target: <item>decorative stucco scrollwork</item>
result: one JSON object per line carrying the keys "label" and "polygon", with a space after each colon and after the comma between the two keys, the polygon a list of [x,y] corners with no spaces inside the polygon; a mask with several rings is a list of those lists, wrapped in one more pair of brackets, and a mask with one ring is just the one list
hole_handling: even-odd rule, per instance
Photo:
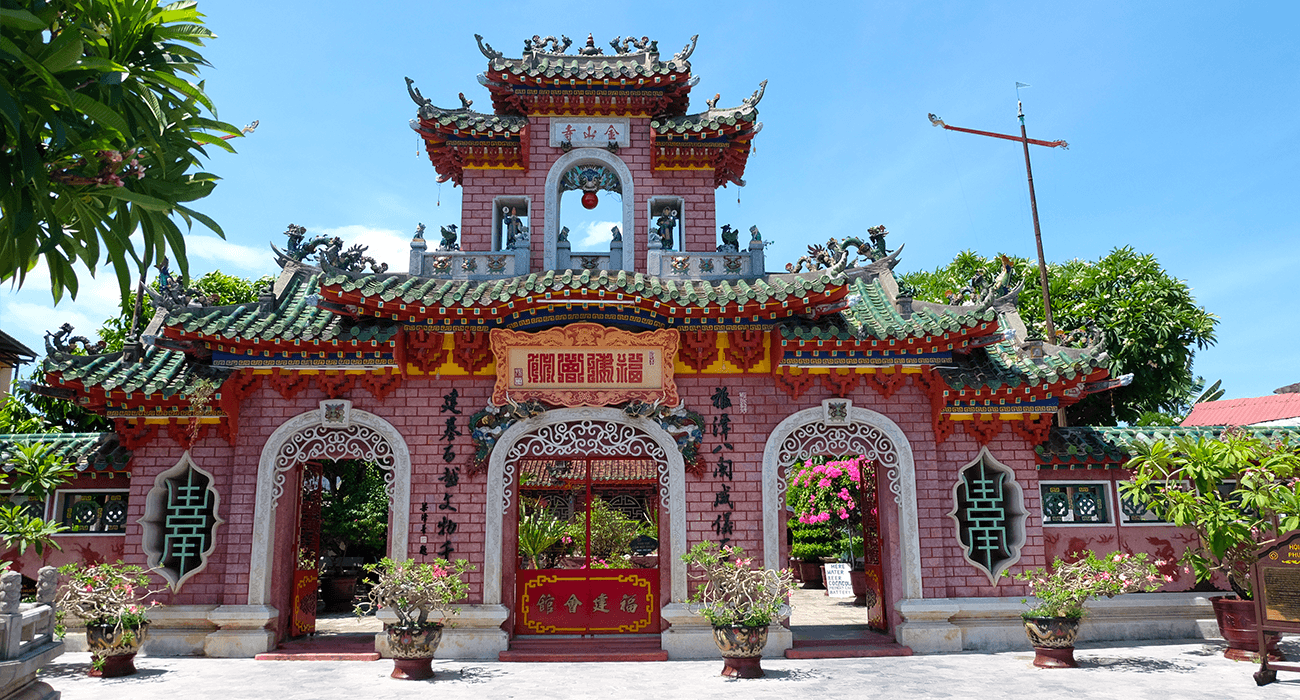
{"label": "decorative stucco scrollwork", "polygon": [[395,455],[393,447],[382,433],[368,426],[355,424],[343,429],[329,428],[319,425],[309,426],[293,434],[275,455],[272,491],[273,508],[283,493],[286,478],[285,474],[301,463],[314,459],[360,459],[376,463],[384,470],[385,491],[391,503],[394,497],[394,473]]}
{"label": "decorative stucco scrollwork", "polygon": [[669,477],[667,453],[660,444],[634,425],[607,420],[582,419],[541,426],[520,437],[511,445],[506,454],[503,477],[503,514],[511,508],[516,462],[525,458],[598,456],[613,456],[654,460],[659,476],[660,503],[669,504]]}
{"label": "decorative stucco scrollwork", "polygon": [[[778,463],[788,470],[789,466],[813,456],[824,456],[863,455],[881,465],[887,479],[896,504],[901,504],[901,489],[898,470],[899,462],[898,452],[891,438],[878,428],[865,423],[851,423],[847,425],[830,425],[820,422],[799,425],[781,442],[778,453]],[[787,488],[789,472],[782,474],[777,484],[778,494],[783,496]]]}

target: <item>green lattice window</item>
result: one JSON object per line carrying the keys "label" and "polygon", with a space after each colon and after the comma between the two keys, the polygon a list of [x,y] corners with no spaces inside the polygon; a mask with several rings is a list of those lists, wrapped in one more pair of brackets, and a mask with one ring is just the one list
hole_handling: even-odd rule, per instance
{"label": "green lattice window", "polygon": [[115,491],[71,492],[60,492],[58,498],[60,523],[71,533],[103,533],[120,534],[125,532],[129,491],[125,490]]}
{"label": "green lattice window", "polygon": [[991,583],[996,584],[1002,571],[1017,560],[1025,540],[1024,521],[1026,516],[1020,487],[1015,481],[1015,474],[1010,468],[996,461],[985,447],[976,459],[961,469],[954,487],[954,510],[948,514],[956,522],[958,538],[966,559],[989,577]]}
{"label": "green lattice window", "polygon": [[1081,525],[1104,524],[1113,522],[1110,512],[1108,482],[1060,483],[1040,483],[1043,523],[1047,525]]}
{"label": "green lattice window", "polygon": [[[1147,506],[1136,503],[1123,495],[1123,489],[1119,488],[1119,511],[1121,523],[1127,525],[1155,525],[1171,524],[1166,520],[1162,519],[1156,512]],[[1158,482],[1152,485],[1153,488],[1159,487],[1164,482]]]}
{"label": "green lattice window", "polygon": [[147,498],[145,518],[141,521],[144,528],[143,547],[150,563],[176,590],[189,577],[203,569],[214,547],[218,526],[224,522],[218,515],[219,495],[214,487],[212,475],[196,466],[186,453],[178,464],[158,476]]}

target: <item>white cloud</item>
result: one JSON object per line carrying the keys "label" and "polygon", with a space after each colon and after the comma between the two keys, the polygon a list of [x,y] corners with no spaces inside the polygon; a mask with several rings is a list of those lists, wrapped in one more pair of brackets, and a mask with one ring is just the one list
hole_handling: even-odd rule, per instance
{"label": "white cloud", "polygon": [[[191,277],[198,277],[212,269],[218,269],[224,266],[233,266],[235,271],[252,276],[264,274],[274,274],[278,271],[269,246],[263,249],[233,243],[215,236],[203,235],[188,235],[186,239],[186,252],[190,263]],[[227,274],[231,274],[231,269],[226,269]]]}
{"label": "white cloud", "polygon": [[621,225],[621,221],[597,221],[585,224],[579,231],[579,238],[575,250],[598,252],[607,250],[612,237],[611,227]]}
{"label": "white cloud", "polygon": [[319,235],[336,236],[343,239],[345,249],[353,245],[360,244],[368,247],[366,254],[381,262],[389,265],[389,272],[404,272],[409,269],[410,249],[410,242],[413,235],[393,230],[373,228],[361,225],[348,225],[343,227],[329,228],[309,229],[308,237]]}

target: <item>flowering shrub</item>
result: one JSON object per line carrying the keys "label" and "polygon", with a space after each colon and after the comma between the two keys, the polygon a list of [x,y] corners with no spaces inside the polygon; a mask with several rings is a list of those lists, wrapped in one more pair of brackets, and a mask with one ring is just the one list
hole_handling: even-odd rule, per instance
{"label": "flowering shrub", "polygon": [[797,523],[811,525],[830,522],[833,518],[837,521],[856,520],[857,501],[862,470],[874,468],[872,462],[865,457],[860,456],[832,461],[824,461],[815,457],[795,466],[787,492],[787,502],[795,511]]}
{"label": "flowering shrub", "polygon": [[389,608],[397,615],[397,627],[423,627],[431,624],[428,620],[430,613],[440,613],[434,624],[444,624],[449,616],[459,614],[459,609],[451,607],[452,603],[468,596],[468,584],[463,581],[463,573],[475,569],[464,559],[451,562],[441,558],[427,563],[408,560],[397,562],[385,557],[380,562],[363,566],[365,570],[376,577],[365,601],[358,604],[353,611],[361,617],[382,608]]}
{"label": "flowering shrub", "polygon": [[73,563],[65,565],[58,570],[65,578],[56,598],[59,621],[57,632],[61,635],[66,631],[61,619],[69,613],[85,621],[87,625],[111,625],[118,631],[139,627],[147,622],[147,609],[143,602],[145,598],[157,592],[148,590],[149,578],[144,568],[119,562],[96,564]]}
{"label": "flowering shrub", "polygon": [[707,541],[698,543],[682,557],[682,561],[703,571],[691,577],[701,582],[690,602],[697,605],[696,612],[718,627],[741,626],[766,626],[789,614],[789,600],[793,585],[793,574],[788,570],[752,569],[752,559],[746,557],[742,547],[720,547],[714,542]]}
{"label": "flowering shrub", "polygon": [[1027,582],[1033,595],[1038,598],[1038,603],[1022,614],[1022,617],[1063,617],[1077,620],[1085,614],[1084,603],[1089,599],[1103,596],[1109,598],[1119,594],[1140,591],[1153,592],[1173,578],[1160,576],[1157,567],[1163,565],[1164,561],[1148,562],[1148,555],[1117,552],[1099,557],[1089,549],[1074,553],[1079,559],[1069,563],[1057,557],[1050,572],[1041,568],[1022,572],[1013,576],[1017,580]]}

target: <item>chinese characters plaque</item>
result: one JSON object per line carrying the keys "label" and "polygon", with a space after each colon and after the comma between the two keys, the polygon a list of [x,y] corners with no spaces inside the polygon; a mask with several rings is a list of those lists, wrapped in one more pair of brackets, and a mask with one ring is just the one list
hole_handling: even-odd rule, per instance
{"label": "chinese characters plaque", "polygon": [[496,405],[533,399],[564,407],[611,405],[633,400],[677,405],[679,399],[673,375],[679,341],[678,331],[669,329],[637,333],[608,328],[593,323],[579,323],[535,333],[497,329],[491,331],[491,345],[496,362],[497,378],[491,400]]}
{"label": "chinese characters plaque", "polygon": [[576,118],[561,116],[552,116],[550,123],[550,145],[555,148],[566,142],[573,147],[594,147],[605,148],[612,142],[624,147],[628,146],[629,121],[625,119]]}
{"label": "chinese characters plaque", "polygon": [[518,632],[533,634],[617,634],[659,632],[658,569],[559,570],[519,570]]}

